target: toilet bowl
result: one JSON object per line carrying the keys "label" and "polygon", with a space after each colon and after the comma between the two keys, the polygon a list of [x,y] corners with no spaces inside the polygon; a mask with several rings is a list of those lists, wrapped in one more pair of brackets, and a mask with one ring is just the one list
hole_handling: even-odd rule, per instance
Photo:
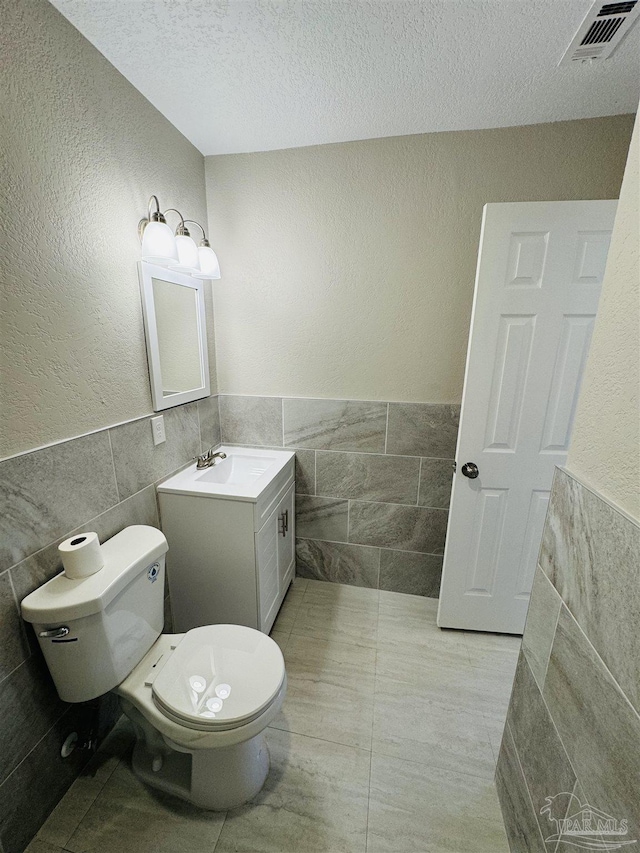
{"label": "toilet bowl", "polygon": [[254,629],[234,624],[197,627],[184,634],[162,634],[165,560],[168,547],[164,535],[155,528],[131,525],[101,546],[105,564],[99,572],[86,578],[72,580],[60,573],[22,601],[23,618],[32,623],[60,697],[67,702],[84,702],[110,691],[116,693],[137,734],[132,769],[148,784],[206,809],[225,810],[246,803],[262,788],[269,769],[269,755],[263,732],[280,710],[287,689],[283,655],[274,640]]}
{"label": "toilet bowl", "polygon": [[217,625],[197,628],[182,635],[162,635],[131,673],[114,691],[120,698],[123,710],[135,726],[136,740],[133,759],[134,771],[149,784],[187,800],[205,809],[224,810],[246,803],[262,788],[269,769],[269,755],[263,732],[280,710],[286,691],[286,676],[281,652],[274,641],[254,629],[235,625]]}

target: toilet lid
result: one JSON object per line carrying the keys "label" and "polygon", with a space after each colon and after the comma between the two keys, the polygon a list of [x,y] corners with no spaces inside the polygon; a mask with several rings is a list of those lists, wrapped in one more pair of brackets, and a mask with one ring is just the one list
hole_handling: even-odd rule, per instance
{"label": "toilet lid", "polygon": [[253,720],[274,700],[282,685],[285,674],[284,660],[279,647],[270,637],[254,629],[237,625],[215,625],[192,629],[185,634],[156,677],[152,686],[152,693],[155,704],[166,716],[188,727],[206,731],[234,728]]}

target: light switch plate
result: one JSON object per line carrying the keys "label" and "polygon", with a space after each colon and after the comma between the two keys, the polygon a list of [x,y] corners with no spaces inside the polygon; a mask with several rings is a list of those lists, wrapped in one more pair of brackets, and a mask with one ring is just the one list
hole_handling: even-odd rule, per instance
{"label": "light switch plate", "polygon": [[166,441],[165,429],[164,424],[164,419],[162,415],[151,418],[151,425],[154,445],[158,445]]}

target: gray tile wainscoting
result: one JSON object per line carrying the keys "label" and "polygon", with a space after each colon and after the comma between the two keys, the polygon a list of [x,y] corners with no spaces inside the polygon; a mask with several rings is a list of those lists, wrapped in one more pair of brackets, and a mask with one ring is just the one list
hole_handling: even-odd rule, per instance
{"label": "gray tile wainscoting", "polygon": [[155,448],[148,417],[0,461],[0,716],[0,849],[6,853],[21,853],[90,757],[78,749],[66,761],[60,758],[60,747],[70,731],[84,731],[97,713],[100,731],[107,731],[113,721],[115,708],[110,696],[97,703],[66,705],[58,697],[32,630],[20,617],[20,600],[62,569],[56,546],[78,530],[96,530],[102,542],[132,523],[160,526],[154,484],[182,466],[205,447],[219,443],[220,430],[217,398],[208,399],[163,411],[167,441]]}
{"label": "gray tile wainscoting", "polygon": [[460,406],[447,404],[262,397],[219,395],[221,440],[224,444],[290,448],[296,452],[297,534],[297,571],[305,577],[437,598],[439,591]]}
{"label": "gray tile wainscoting", "polygon": [[[637,628],[640,611],[638,584],[638,555],[640,551],[640,524],[561,468],[555,474],[532,596],[495,779],[512,852],[545,850],[544,840],[557,831],[549,816],[558,817],[559,806],[575,813],[583,803],[628,823],[628,832],[617,841],[640,840],[640,635]],[[552,815],[541,812],[548,798],[565,795],[552,803]]]}
{"label": "gray tile wainscoting", "polygon": [[219,404],[222,441],[227,442],[226,436],[233,435],[235,444],[282,445],[283,441],[282,406],[281,398],[241,396],[226,395],[219,397]]}
{"label": "gray tile wainscoting", "polygon": [[387,404],[380,402],[346,401],[318,399],[294,398],[283,398],[284,430],[284,446],[331,450],[374,452],[382,453],[385,449],[385,436],[387,416]]}

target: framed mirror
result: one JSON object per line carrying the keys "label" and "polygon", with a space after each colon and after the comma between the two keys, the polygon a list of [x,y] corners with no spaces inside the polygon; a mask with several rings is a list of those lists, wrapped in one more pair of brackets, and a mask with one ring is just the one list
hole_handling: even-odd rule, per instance
{"label": "framed mirror", "polygon": [[204,297],[204,281],[144,262],[139,263],[139,273],[152,398],[154,412],[209,396],[210,388]]}

